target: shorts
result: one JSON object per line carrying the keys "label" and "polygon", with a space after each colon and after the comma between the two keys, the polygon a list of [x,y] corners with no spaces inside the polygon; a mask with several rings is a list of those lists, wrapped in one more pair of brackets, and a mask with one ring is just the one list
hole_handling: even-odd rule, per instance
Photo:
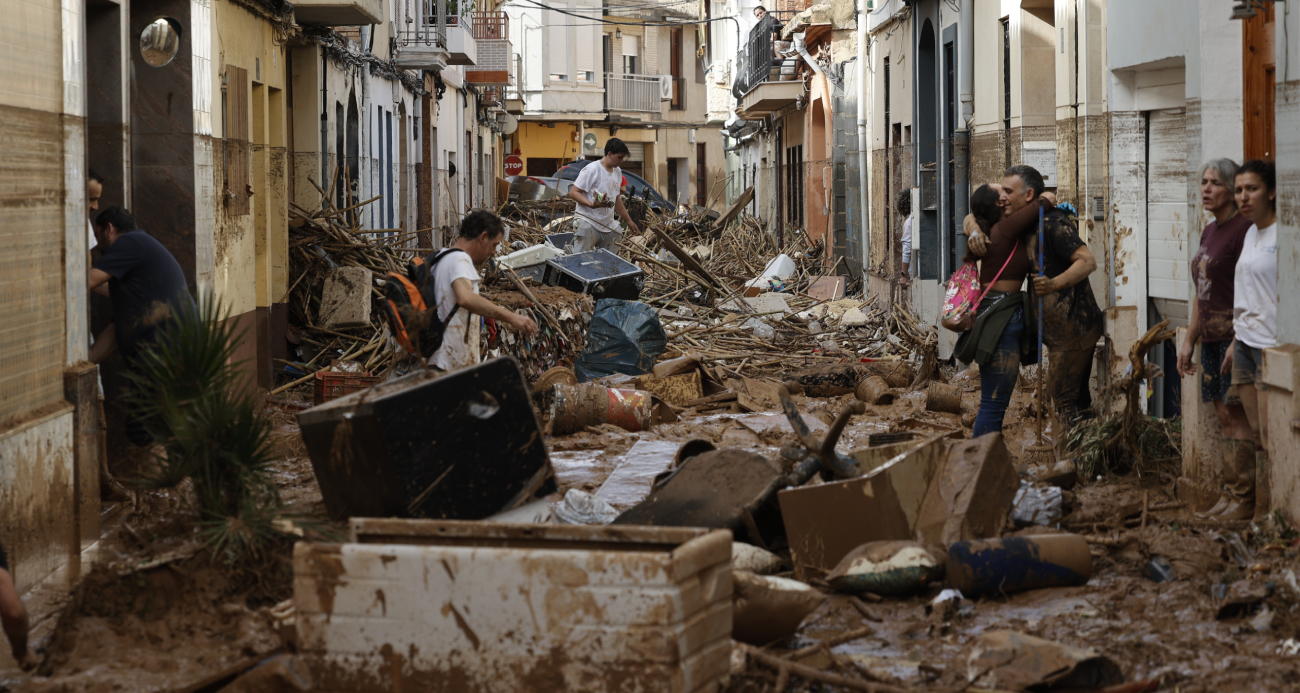
{"label": "shorts", "polygon": [[1232,385],[1254,384],[1257,390],[1267,391],[1267,386],[1261,381],[1262,373],[1262,349],[1252,347],[1238,339],[1235,343],[1232,373]]}
{"label": "shorts", "polygon": [[571,252],[575,253],[588,252],[601,248],[616,252],[622,234],[617,231],[603,231],[597,228],[594,224],[582,217],[578,216],[575,219],[575,236]]}
{"label": "shorts", "polygon": [[1239,399],[1235,397],[1235,392],[1229,392],[1233,382],[1232,374],[1221,374],[1222,365],[1232,341],[1202,342],[1200,360],[1202,372],[1201,377],[1201,386],[1202,402],[1208,403],[1222,400],[1225,404],[1234,404],[1239,403]]}

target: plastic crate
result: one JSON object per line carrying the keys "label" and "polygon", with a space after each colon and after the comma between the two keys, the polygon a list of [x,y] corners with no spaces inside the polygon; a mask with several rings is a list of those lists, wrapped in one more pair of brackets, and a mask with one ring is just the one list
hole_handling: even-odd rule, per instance
{"label": "plastic crate", "polygon": [[368,372],[356,373],[348,373],[322,370],[315,373],[314,403],[318,405],[368,388],[380,382],[380,377],[372,375]]}

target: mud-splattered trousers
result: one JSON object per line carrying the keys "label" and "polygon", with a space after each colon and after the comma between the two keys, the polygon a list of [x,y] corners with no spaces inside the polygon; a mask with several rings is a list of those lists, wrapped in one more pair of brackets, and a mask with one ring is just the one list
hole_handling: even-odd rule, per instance
{"label": "mud-splattered trousers", "polygon": [[1049,350],[1049,358],[1048,379],[1046,384],[1049,396],[1055,407],[1063,429],[1067,431],[1081,420],[1092,416],[1090,384],[1095,346],[1083,349],[1065,350]]}
{"label": "mud-splattered trousers", "polygon": [[1024,309],[1017,308],[999,339],[997,349],[980,370],[981,388],[980,406],[973,426],[972,437],[976,438],[987,433],[1001,431],[1005,414],[1016,386],[1020,365],[1020,340],[1025,327]]}

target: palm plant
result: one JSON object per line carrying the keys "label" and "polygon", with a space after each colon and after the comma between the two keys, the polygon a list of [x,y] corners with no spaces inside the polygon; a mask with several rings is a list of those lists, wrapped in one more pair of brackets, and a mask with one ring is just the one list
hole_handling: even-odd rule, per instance
{"label": "palm plant", "polygon": [[194,310],[176,310],[170,321],[159,327],[154,343],[140,354],[131,375],[136,387],[127,400],[127,410],[146,427],[157,445],[155,465],[135,481],[145,488],[172,488],[188,478],[192,481],[200,534],[214,554],[230,562],[257,557],[279,534],[272,525],[282,506],[268,472],[273,457],[270,442],[271,423],[259,409],[258,397],[242,378],[234,348],[246,331],[237,329],[227,320],[228,314],[210,294]]}

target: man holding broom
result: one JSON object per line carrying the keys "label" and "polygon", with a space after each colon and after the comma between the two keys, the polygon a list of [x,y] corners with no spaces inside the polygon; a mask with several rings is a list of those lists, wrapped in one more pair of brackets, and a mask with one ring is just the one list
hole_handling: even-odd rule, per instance
{"label": "man holding broom", "polygon": [[[1058,206],[1044,215],[1043,276],[1033,276],[1034,298],[1042,298],[1043,343],[1051,353],[1046,387],[1065,431],[1091,415],[1091,395],[1089,386],[1096,343],[1103,333],[1104,319],[1087,278],[1097,268],[1095,258],[1078,233],[1076,221]],[[1041,173],[1031,167],[1019,164],[1007,170],[1002,184],[1009,197],[1008,203],[1011,213],[1035,202],[1045,189]],[[1036,267],[1039,255],[1037,235],[1032,238],[1030,252]],[[1038,301],[1034,301],[1032,318],[1026,325],[1037,326]]]}

